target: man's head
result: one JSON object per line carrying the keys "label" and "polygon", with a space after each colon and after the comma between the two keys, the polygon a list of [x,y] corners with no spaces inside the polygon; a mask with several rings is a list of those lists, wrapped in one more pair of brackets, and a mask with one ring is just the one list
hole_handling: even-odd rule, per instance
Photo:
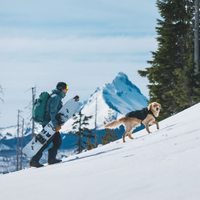
{"label": "man's head", "polygon": [[59,82],[56,87],[57,89],[61,91],[65,94],[67,93],[68,89],[68,85],[67,84],[63,82]]}

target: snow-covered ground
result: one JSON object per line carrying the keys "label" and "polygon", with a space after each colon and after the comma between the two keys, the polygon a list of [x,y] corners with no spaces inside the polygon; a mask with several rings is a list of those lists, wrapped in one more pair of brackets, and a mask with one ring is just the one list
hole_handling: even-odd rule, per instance
{"label": "snow-covered ground", "polygon": [[50,166],[46,166],[40,169],[32,168],[0,176],[0,199],[5,200],[33,200],[37,199],[60,200],[78,200],[82,199],[89,200],[152,200],[200,200],[200,125],[199,121],[200,115],[200,103],[190,108],[161,122],[160,123],[160,130],[156,130],[155,126],[150,127],[152,134],[147,134],[145,130],[133,134],[134,140],[126,139],[127,143],[122,143],[122,138],[107,145],[76,155],[65,158],[62,163]]}

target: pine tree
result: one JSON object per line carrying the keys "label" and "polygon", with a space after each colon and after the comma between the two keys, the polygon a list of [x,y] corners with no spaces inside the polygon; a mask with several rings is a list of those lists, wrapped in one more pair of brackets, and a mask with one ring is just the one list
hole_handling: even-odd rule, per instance
{"label": "pine tree", "polygon": [[192,28],[192,19],[193,15],[192,6],[193,5],[192,1],[178,0],[157,0],[157,6],[163,20],[157,20],[159,26],[156,27],[158,35],[157,40],[159,45],[157,52],[152,52],[153,61],[147,61],[151,66],[144,71],[140,70],[138,71],[140,75],[149,79],[149,86],[148,84],[150,98],[150,102],[156,101],[162,104],[162,110],[159,119],[163,119],[176,113],[190,106],[199,101],[199,89],[198,77],[200,76],[195,74],[193,47],[194,38]]}
{"label": "pine tree", "polygon": [[198,102],[199,102],[200,98],[199,81],[199,74],[196,74],[195,70],[194,55],[194,35],[193,30],[192,19],[194,15],[194,5],[192,1],[185,1],[185,9],[187,17],[185,17],[185,27],[186,33],[182,38],[183,58],[182,68],[176,69],[175,68],[174,75],[175,73],[178,77],[178,81],[177,82],[176,89],[173,93],[173,95],[176,99],[179,105],[181,110],[182,110],[191,106]]}
{"label": "pine tree", "polygon": [[[118,139],[118,136],[114,134],[118,133],[117,132],[111,129],[105,129],[105,136],[101,136],[101,141],[102,139],[101,143],[104,145],[109,143],[110,142],[114,141]],[[111,107],[109,107],[108,114],[108,118],[105,118],[104,124],[105,124],[114,120],[116,120],[116,116],[115,118],[114,113]]]}
{"label": "pine tree", "polygon": [[92,144],[90,138],[88,137],[86,146],[87,150],[90,150],[96,147],[95,144]]}
{"label": "pine tree", "polygon": [[80,112],[78,114],[73,116],[74,122],[72,125],[72,127],[73,131],[71,133],[75,132],[74,136],[72,137],[78,137],[78,139],[76,143],[74,144],[79,147],[75,150],[75,153],[81,153],[83,149],[85,149],[86,148],[82,145],[87,145],[87,143],[82,139],[85,138],[90,138],[88,139],[94,138],[93,134],[94,133],[85,126],[89,125],[88,120],[92,118],[92,116],[85,116]]}

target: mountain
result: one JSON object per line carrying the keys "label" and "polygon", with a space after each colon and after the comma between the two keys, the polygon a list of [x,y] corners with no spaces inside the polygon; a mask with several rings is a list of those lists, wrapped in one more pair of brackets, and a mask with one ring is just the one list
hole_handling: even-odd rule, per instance
{"label": "mountain", "polygon": [[[0,130],[0,140],[11,140],[17,137],[17,133],[18,129],[17,125],[12,125],[14,126],[5,127],[1,127]],[[32,132],[31,126],[32,126],[30,122],[24,125],[24,136],[30,135]],[[40,125],[36,124],[35,131],[36,129],[36,133],[41,130],[41,129]],[[19,131],[19,135],[21,138],[22,128],[20,124]],[[0,147],[1,149],[1,145]]]}
{"label": "mountain", "polygon": [[[0,128],[0,139],[9,140],[17,137],[17,134],[18,128],[15,124],[15,126],[6,127],[4,128]],[[32,133],[31,124],[32,123],[27,123],[26,125],[25,123],[24,130],[24,135],[28,135]],[[39,128],[40,130],[40,128],[37,124],[36,126],[36,130],[37,132]],[[21,127],[20,125],[19,131],[20,137],[21,135]]]}
{"label": "mountain", "polygon": [[[103,129],[104,122],[106,117],[108,117],[108,111],[110,106],[113,110],[113,116],[117,118],[121,117],[127,113],[131,111],[140,109],[147,106],[147,99],[141,92],[138,87],[136,87],[133,83],[132,84],[125,73],[119,72],[115,79],[110,83],[104,85],[100,88],[97,88],[97,89],[90,97],[87,101],[82,104],[81,110],[84,115],[88,116],[92,115],[93,117],[89,122],[90,125],[87,127],[94,130],[95,124],[95,115],[96,103],[97,105],[97,125],[98,129]],[[71,119],[63,126],[62,131],[64,133],[68,133],[71,129],[71,125],[73,120]]]}
{"label": "mountain", "polygon": [[121,138],[116,141],[89,151],[84,152],[78,155],[73,155],[66,158],[61,163],[37,169],[32,168],[26,169],[21,171],[0,176],[1,194],[1,199],[11,199],[20,200],[35,199],[62,200],[69,199],[78,200],[82,199],[93,200],[111,199],[120,200],[122,199],[129,200],[135,199],[140,200],[148,199],[149,200],[167,200],[171,199],[200,200],[200,194],[199,190],[200,184],[200,175],[199,171],[200,161],[200,126],[199,122],[200,114],[200,103],[175,115],[160,122],[160,130],[156,129],[155,125],[150,127],[152,134],[147,134],[146,129],[133,134],[134,140],[126,139],[127,143],[123,143]]}

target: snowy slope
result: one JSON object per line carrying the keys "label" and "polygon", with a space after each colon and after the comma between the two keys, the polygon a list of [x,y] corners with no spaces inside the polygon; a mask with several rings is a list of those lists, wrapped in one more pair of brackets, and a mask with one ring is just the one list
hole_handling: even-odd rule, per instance
{"label": "snowy slope", "polygon": [[134,140],[126,139],[127,143],[122,143],[122,139],[89,151],[73,156],[64,159],[62,163],[37,169],[28,169],[0,176],[0,199],[7,200],[27,200],[44,199],[53,200],[57,199],[62,200],[78,200],[82,199],[93,200],[123,200],[148,200],[200,200],[200,158],[199,154],[200,150],[200,125],[199,121],[200,115],[200,103],[190,108],[161,122],[160,123],[160,130],[156,130],[155,126],[150,127],[152,134],[147,134],[145,130],[133,134]]}
{"label": "snowy slope", "polygon": [[[83,104],[82,111],[84,115],[88,116],[92,115],[94,117],[89,121],[90,125],[87,127],[90,129],[94,129],[95,125],[95,115],[96,103],[97,105],[97,123],[98,129],[103,129],[105,118],[108,118],[108,111],[110,106],[114,111],[113,113],[114,117],[119,118],[131,111],[140,109],[147,106],[147,99],[141,92],[134,84],[130,82],[126,74],[119,72],[118,74],[112,82],[104,85],[100,88],[96,88],[98,89],[93,93],[85,104]],[[73,120],[71,119],[63,126],[62,131],[64,133],[68,133],[71,129],[71,125]]]}

